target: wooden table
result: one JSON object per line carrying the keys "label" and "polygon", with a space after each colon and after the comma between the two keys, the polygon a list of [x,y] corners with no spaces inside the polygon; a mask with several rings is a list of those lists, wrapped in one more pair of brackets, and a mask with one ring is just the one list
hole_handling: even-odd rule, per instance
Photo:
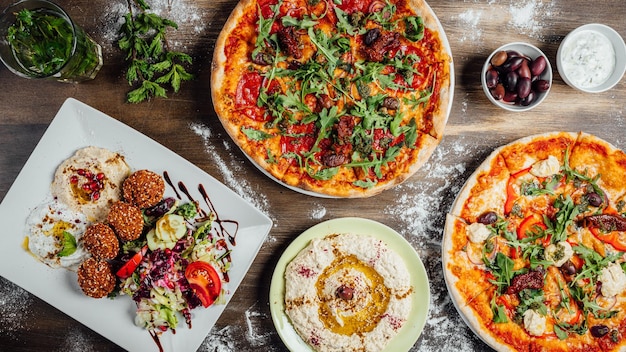
{"label": "wooden table", "polygon": [[[179,22],[180,30],[170,33],[171,44],[191,54],[194,59],[193,72],[198,76],[195,81],[183,85],[181,93],[135,105],[125,103],[125,95],[129,88],[123,77],[124,66],[122,53],[115,46],[115,32],[126,1],[98,0],[58,0],[59,4],[103,46],[105,65],[94,81],[75,85],[22,79],[0,67],[0,201],[4,197],[46,128],[65,99],[71,97],[81,100],[156,140],[220,180],[269,215],[275,225],[247,275],[215,327],[209,333],[199,351],[286,351],[272,323],[268,303],[269,281],[275,265],[286,246],[304,230],[324,220],[348,216],[359,216],[379,221],[393,228],[406,237],[419,253],[427,269],[431,286],[431,306],[425,329],[412,351],[471,351],[488,349],[466,326],[451,303],[442,276],[440,248],[444,217],[461,186],[481,161],[496,147],[526,135],[555,130],[584,131],[594,134],[622,148],[626,148],[626,80],[602,94],[587,94],[576,91],[565,84],[558,74],[554,60],[559,43],[568,32],[585,23],[596,22],[608,24],[626,38],[626,2],[619,0],[584,1],[580,0],[520,0],[513,3],[489,0],[455,1],[429,1],[446,31],[453,52],[456,81],[453,105],[443,141],[427,164],[403,185],[370,199],[338,200],[314,198],[291,191],[270,180],[254,167],[230,140],[215,115],[210,96],[210,67],[214,42],[236,0],[170,0],[171,8],[168,12],[167,0],[148,0],[155,10]],[[119,347],[3,278],[0,278],[0,351],[120,351]],[[555,76],[551,92],[542,105],[527,113],[512,113],[497,108],[487,100],[480,85],[480,70],[485,57],[498,46],[513,41],[529,42],[543,49],[552,63]],[[0,236],[18,236],[22,234],[0,232]],[[2,0],[0,5],[7,6],[10,1]]]}

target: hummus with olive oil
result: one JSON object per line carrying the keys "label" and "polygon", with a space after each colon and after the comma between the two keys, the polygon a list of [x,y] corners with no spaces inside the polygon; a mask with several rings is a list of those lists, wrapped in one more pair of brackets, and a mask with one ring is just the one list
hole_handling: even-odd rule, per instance
{"label": "hummus with olive oil", "polygon": [[51,188],[51,192],[53,197],[73,210],[85,215],[88,221],[95,222],[103,221],[107,216],[110,206],[121,198],[121,187],[124,180],[130,173],[130,169],[122,155],[103,148],[90,146],[79,150],[71,157],[65,160],[56,170]]}
{"label": "hummus with olive oil", "polygon": [[414,290],[410,284],[410,275],[404,261],[381,240],[368,236],[352,234],[334,234],[320,239],[313,239],[287,266],[285,274],[285,311],[299,335],[316,351],[381,351],[400,330],[407,320],[411,310],[411,296]]}

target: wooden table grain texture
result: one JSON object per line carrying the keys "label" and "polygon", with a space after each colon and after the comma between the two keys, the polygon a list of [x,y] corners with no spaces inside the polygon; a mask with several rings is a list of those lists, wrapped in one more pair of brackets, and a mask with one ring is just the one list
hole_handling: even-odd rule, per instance
{"label": "wooden table grain texture", "polygon": [[[73,97],[111,116],[154,139],[212,175],[262,209],[274,222],[274,226],[244,280],[214,328],[209,333],[198,351],[286,351],[271,321],[268,298],[270,278],[281,253],[304,230],[324,220],[349,216],[360,216],[384,223],[406,237],[419,253],[429,275],[431,297],[430,312],[424,331],[410,351],[479,351],[490,350],[466,326],[450,301],[442,275],[440,247],[444,218],[457,192],[471,173],[494,148],[524,136],[554,130],[583,131],[594,134],[621,148],[626,149],[626,79],[605,93],[589,94],[576,91],[565,84],[557,72],[555,58],[559,43],[570,30],[587,23],[605,23],[626,38],[626,2],[622,0],[530,0],[500,1],[496,0],[428,1],[445,29],[453,54],[456,83],[453,104],[443,140],[429,162],[403,185],[369,199],[339,200],[314,198],[291,191],[269,179],[252,165],[227,136],[213,110],[210,93],[210,69],[214,42],[237,0],[146,0],[156,8],[162,9],[163,16],[182,20],[179,29],[169,33],[171,44],[193,56],[195,81],[184,83],[179,93],[140,104],[125,104],[125,95],[129,89],[123,75],[125,66],[122,52],[117,49],[115,31],[126,0],[56,0],[103,48],[104,66],[94,81],[72,84],[21,79],[0,66],[0,201],[5,196],[27,159],[65,99]],[[0,351],[120,351],[124,350],[0,276]],[[515,41],[529,42],[543,50],[551,61],[554,74],[552,90],[542,105],[526,113],[512,113],[497,108],[487,100],[480,85],[480,70],[487,55],[500,45]],[[3,232],[0,224],[0,237],[23,235]],[[5,8],[11,2],[2,0],[0,6]]]}

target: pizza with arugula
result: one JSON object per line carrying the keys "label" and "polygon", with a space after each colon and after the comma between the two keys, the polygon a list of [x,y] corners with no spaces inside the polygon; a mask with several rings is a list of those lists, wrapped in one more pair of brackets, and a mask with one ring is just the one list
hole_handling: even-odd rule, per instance
{"label": "pizza with arugula", "polygon": [[448,214],[444,232],[442,258],[446,282],[455,306],[473,331],[492,347],[500,351],[618,351],[626,349],[626,154],[603,140],[585,133],[552,132],[523,138],[495,150],[466,182]]}
{"label": "pizza with arugula", "polygon": [[213,58],[211,84],[213,103],[218,116],[229,135],[255,164],[283,184],[320,196],[343,197],[368,197],[404,181],[426,162],[441,139],[451,106],[453,89],[452,58],[444,32],[429,6],[420,0],[241,0],[233,10],[217,40]]}

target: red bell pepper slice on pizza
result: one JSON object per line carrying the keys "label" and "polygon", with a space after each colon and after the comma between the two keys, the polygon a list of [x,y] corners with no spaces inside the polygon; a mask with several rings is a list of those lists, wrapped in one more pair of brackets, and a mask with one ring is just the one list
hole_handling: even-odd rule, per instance
{"label": "red bell pepper slice on pizza", "polygon": [[530,172],[530,166],[529,168],[523,169],[515,173],[511,174],[509,180],[508,180],[506,189],[507,195],[505,203],[505,207],[504,211],[505,215],[510,214],[517,199],[519,195],[514,186],[516,183],[518,178]]}
{"label": "red bell pepper slice on pizza", "polygon": [[532,214],[522,220],[522,221],[517,229],[517,236],[520,240],[524,238],[529,237],[529,234],[534,235],[538,233],[538,230],[544,230],[548,227],[544,224],[543,219],[539,214]]}
{"label": "red bell pepper slice on pizza", "polygon": [[603,242],[611,245],[617,250],[626,252],[626,233],[616,231],[605,233],[600,229],[596,227],[589,227],[591,233],[598,239]]}

